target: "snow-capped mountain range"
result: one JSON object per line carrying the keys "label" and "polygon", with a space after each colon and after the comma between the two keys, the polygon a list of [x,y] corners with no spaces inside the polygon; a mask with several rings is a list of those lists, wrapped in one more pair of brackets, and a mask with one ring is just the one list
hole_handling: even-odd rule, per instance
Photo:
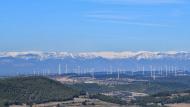
{"label": "snow-capped mountain range", "polygon": [[124,52],[81,52],[77,53],[61,52],[44,52],[30,51],[28,52],[0,52],[0,58],[5,57],[19,58],[28,59],[34,59],[34,58],[43,60],[53,58],[62,59],[70,57],[71,58],[80,58],[91,59],[101,57],[99,58],[110,59],[121,59],[136,58],[137,60],[146,59],[152,59],[169,58],[173,58],[186,59],[186,60],[190,59],[190,53],[188,52],[181,51],[181,52],[172,51],[166,52],[152,52],[146,51],[132,52],[128,51]]}
{"label": "snow-capped mountain range", "polygon": [[34,72],[41,72],[50,71],[53,73],[57,73],[59,68],[57,67],[61,64],[62,72],[65,72],[66,64],[68,72],[79,72],[76,70],[80,68],[80,71],[89,71],[89,69],[94,69],[94,71],[99,72],[105,71],[107,70],[111,70],[113,71],[119,69],[123,69],[129,71],[131,70],[142,69],[142,67],[146,70],[150,70],[150,66],[151,66],[155,67],[153,68],[159,70],[157,69],[163,68],[167,66],[169,68],[176,68],[179,70],[183,69],[188,70],[190,70],[190,53],[188,52],[177,52],[173,51],[167,52],[152,52],[146,51],[132,52],[128,51],[124,52],[81,52],[77,53],[61,52],[42,52],[30,51],[26,52],[0,52],[0,76],[3,75],[16,75],[19,71],[19,73],[30,74]]}

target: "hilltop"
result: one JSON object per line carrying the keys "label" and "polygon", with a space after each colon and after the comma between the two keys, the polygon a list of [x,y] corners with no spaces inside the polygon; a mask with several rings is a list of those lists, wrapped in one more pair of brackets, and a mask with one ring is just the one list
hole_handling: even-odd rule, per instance
{"label": "hilltop", "polygon": [[43,77],[16,77],[18,78],[14,78],[0,79],[0,101],[1,106],[5,104],[7,105],[14,104],[21,104],[26,103],[24,104],[42,103],[52,101],[63,101],[73,99],[74,97],[79,95],[80,93],[78,90],[74,89],[71,88],[56,81]]}

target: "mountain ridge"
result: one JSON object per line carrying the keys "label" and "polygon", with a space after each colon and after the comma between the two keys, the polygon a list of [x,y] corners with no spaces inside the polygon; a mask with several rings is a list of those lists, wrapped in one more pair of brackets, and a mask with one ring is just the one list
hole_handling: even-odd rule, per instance
{"label": "mountain ridge", "polygon": [[116,52],[107,51],[97,52],[80,52],[76,53],[68,52],[48,52],[32,51],[18,52],[14,51],[16,52],[0,52],[0,58],[5,57],[21,58],[25,59],[29,59],[36,58],[42,60],[52,58],[58,58],[63,59],[68,57],[73,58],[82,58],[91,59],[99,57],[101,58],[108,59],[122,59],[135,58],[139,60],[142,59],[151,59],[168,58],[166,57],[175,58],[190,59],[190,52],[180,51],[179,52],[175,51],[160,52],[142,51],[134,52],[130,51]]}

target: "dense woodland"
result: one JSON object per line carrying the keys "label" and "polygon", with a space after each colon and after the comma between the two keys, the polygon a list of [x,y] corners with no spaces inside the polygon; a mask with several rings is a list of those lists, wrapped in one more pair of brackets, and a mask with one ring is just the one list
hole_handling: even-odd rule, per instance
{"label": "dense woodland", "polygon": [[136,100],[132,101],[131,104],[135,104],[140,105],[147,106],[147,104],[153,104],[151,103],[158,104],[164,106],[166,104],[181,103],[190,103],[190,90],[186,90],[188,91],[171,91],[163,92],[148,96],[144,97],[137,97]]}
{"label": "dense woodland", "polygon": [[90,98],[93,99],[97,99],[107,102],[118,104],[122,105],[126,105],[128,103],[126,101],[122,100],[120,99],[122,98],[116,97],[107,96],[100,94],[96,94],[94,95],[90,95]]}
{"label": "dense woodland", "polygon": [[40,103],[52,101],[62,101],[72,99],[75,97],[80,95],[80,91],[69,87],[53,80],[47,78],[41,77],[18,77],[20,78],[1,79],[0,82],[0,103],[1,105],[6,104],[4,105],[16,104],[20,104],[25,103],[27,104]]}

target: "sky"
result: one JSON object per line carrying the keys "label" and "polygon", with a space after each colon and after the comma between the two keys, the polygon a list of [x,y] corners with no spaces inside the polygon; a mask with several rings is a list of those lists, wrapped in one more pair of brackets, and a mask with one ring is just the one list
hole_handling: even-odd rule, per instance
{"label": "sky", "polygon": [[0,51],[66,51],[70,52],[93,51],[165,51],[190,51],[190,0],[0,0]]}

